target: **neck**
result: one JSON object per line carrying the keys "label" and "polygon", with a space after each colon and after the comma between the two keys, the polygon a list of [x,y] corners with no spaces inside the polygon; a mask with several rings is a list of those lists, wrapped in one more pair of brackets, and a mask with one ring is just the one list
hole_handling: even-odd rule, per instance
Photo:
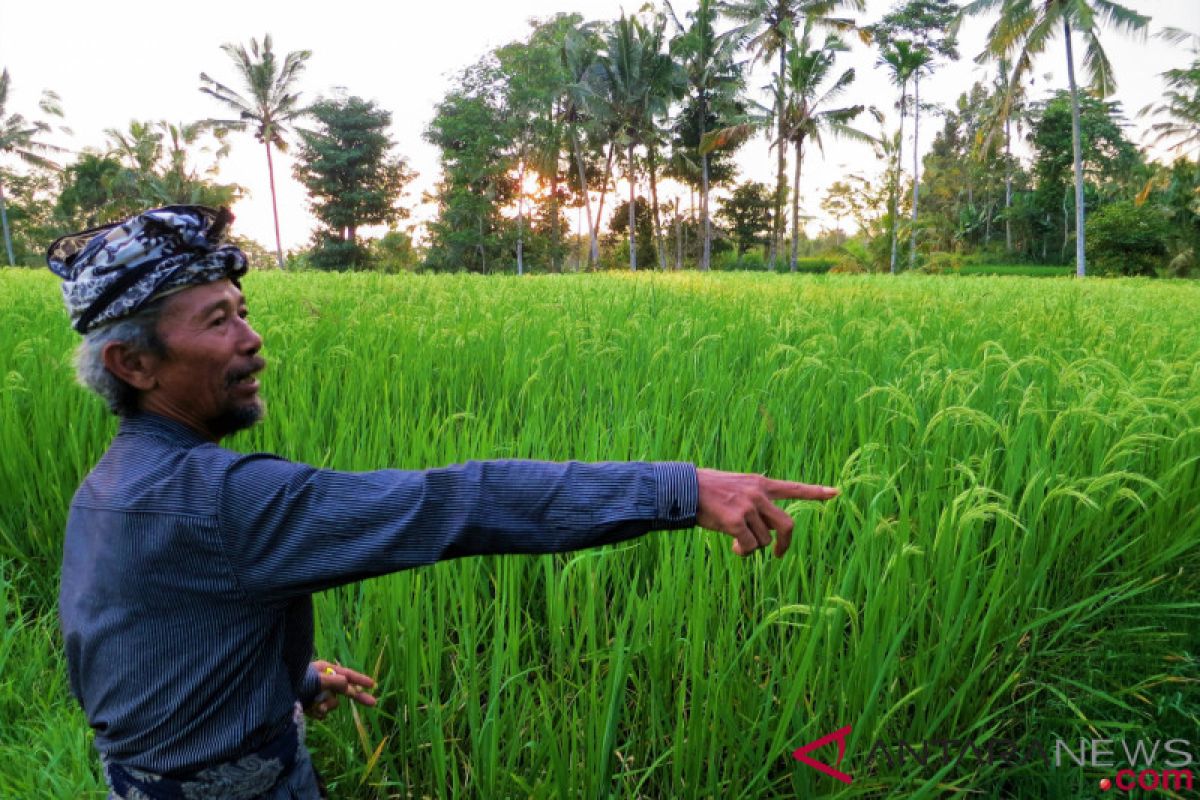
{"label": "neck", "polygon": [[144,396],[139,405],[141,411],[155,414],[170,419],[188,427],[207,440],[218,444],[222,436],[196,416],[170,402],[154,396]]}

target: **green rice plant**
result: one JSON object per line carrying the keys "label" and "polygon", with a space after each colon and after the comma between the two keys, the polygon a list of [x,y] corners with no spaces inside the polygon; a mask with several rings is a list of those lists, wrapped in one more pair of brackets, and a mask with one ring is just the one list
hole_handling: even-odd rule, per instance
{"label": "green rice plant", "polygon": [[[468,558],[320,594],[316,603],[318,653],[376,675],[380,706],[338,714],[309,729],[315,760],[339,797],[939,797],[956,790],[997,797],[1081,796],[1105,771],[985,762],[866,764],[876,742],[1006,738],[1024,741],[1097,735],[1195,738],[1200,720],[1200,601],[1200,286],[1139,280],[1047,281],[1018,277],[637,274],[513,277],[254,273],[245,280],[252,321],[264,336],[266,420],[228,443],[337,469],[420,468],[485,458],[690,460],[701,465],[837,485],[843,494],[830,504],[788,503],[798,527],[787,559],[736,558],[724,536],[696,531],[662,533],[607,548],[557,556]],[[116,430],[98,401],[70,384],[71,333],[52,276],[0,271],[1,449],[0,555],[23,567],[9,582],[25,609],[5,625],[26,650],[40,648],[40,670],[62,675],[53,608],[62,531],[70,496]],[[86,727],[64,687],[18,669],[6,697],[40,691],[60,715],[28,733],[61,786],[97,787]],[[847,786],[793,760],[794,748],[850,724],[845,768],[855,779]],[[35,773],[0,757],[0,794]],[[4,704],[1,731],[24,712]],[[813,755],[833,764],[833,747]]]}

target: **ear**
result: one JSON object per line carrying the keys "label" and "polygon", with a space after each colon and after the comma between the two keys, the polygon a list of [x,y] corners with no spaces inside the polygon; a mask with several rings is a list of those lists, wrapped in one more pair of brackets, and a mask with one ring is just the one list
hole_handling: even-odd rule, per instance
{"label": "ear", "polygon": [[132,347],[128,342],[115,341],[105,344],[102,350],[102,359],[105,366],[111,373],[134,388],[143,391],[148,391],[157,387],[158,383],[156,372],[159,362],[158,358],[144,350]]}

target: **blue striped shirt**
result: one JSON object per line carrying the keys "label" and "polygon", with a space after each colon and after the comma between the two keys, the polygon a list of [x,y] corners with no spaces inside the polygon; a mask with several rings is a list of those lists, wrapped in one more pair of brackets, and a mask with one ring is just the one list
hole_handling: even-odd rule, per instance
{"label": "blue striped shirt", "polygon": [[467,555],[562,552],[625,540],[650,531],[691,527],[695,523],[698,489],[695,467],[681,463],[556,463],[533,461],[480,461],[424,471],[392,470],[352,473],[320,469],[265,454],[242,454],[217,446],[180,423],[150,413],[124,419],[107,452],[77,491],[68,516],[61,578],[60,611],[71,688],[94,730],[97,751],[119,764],[160,773],[189,772],[253,752],[290,726],[295,700],[310,702],[320,687],[313,669],[312,593],[365,578]]}

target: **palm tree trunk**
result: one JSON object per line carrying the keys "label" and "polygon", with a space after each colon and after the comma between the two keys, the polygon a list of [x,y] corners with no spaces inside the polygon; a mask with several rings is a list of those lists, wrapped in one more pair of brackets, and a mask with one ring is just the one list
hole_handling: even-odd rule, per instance
{"label": "palm tree trunk", "polygon": [[551,210],[552,214],[551,231],[552,248],[551,259],[552,270],[556,273],[561,273],[564,255],[559,207],[559,194],[558,190],[561,149],[561,128],[554,126],[554,120],[560,117],[559,103],[556,99],[553,109],[550,113],[549,121],[554,132],[551,187]]}
{"label": "palm tree trunk", "polygon": [[1080,278],[1085,277],[1085,217],[1082,164],[1079,101],[1074,71],[1071,38],[1071,31],[1068,20],[1064,17],[1063,23],[1066,46],[1068,80],[1071,98],[1072,120],[1072,137],[1075,185],[1076,249],[1076,276]]}
{"label": "palm tree trunk", "polygon": [[892,211],[892,221],[890,267],[891,274],[896,275],[898,220],[898,198],[900,190],[900,176],[903,136],[903,125],[905,114],[905,106],[906,92],[903,83],[900,104],[900,129],[897,141],[896,166],[894,184],[892,195],[893,206]]}
{"label": "palm tree trunk", "polygon": [[648,161],[652,203],[652,211],[653,233],[655,241],[655,250],[660,270],[665,272],[667,268],[667,262],[665,244],[662,236],[656,180],[656,161],[654,148],[651,144],[648,148]]}
{"label": "palm tree trunk", "polygon": [[272,204],[275,234],[277,249],[276,253],[278,266],[281,270],[285,267],[282,252],[277,203],[272,154],[269,138],[265,143],[267,155],[269,174],[269,180],[272,198]]}
{"label": "palm tree trunk", "polygon": [[555,165],[551,183],[551,233],[552,245],[551,266],[554,273],[562,273],[563,248],[562,243],[562,234],[560,228],[560,221],[558,182],[559,178],[557,165]]}
{"label": "palm tree trunk", "polygon": [[2,184],[0,184],[0,223],[2,223],[4,241],[7,253],[8,261],[10,267],[15,266],[15,260],[12,247],[11,236],[7,217],[6,202]]}
{"label": "palm tree trunk", "polygon": [[796,272],[798,267],[798,245],[799,219],[799,186],[801,174],[802,158],[802,140],[795,143],[795,153],[796,161],[794,174],[792,204],[792,234],[790,268],[790,272]]}
{"label": "palm tree trunk", "polygon": [[676,249],[675,270],[678,271],[682,269],[683,265],[683,243],[682,234],[683,228],[682,221],[679,210],[679,199],[677,196],[674,201],[674,222],[676,237]]}
{"label": "palm tree trunk", "polygon": [[573,125],[571,129],[572,142],[581,189],[584,199],[588,222],[589,244],[589,269],[594,269],[598,260],[598,246],[595,228],[598,221],[593,222],[590,199],[586,178],[586,171],[578,139],[578,132]]}
{"label": "palm tree trunk", "polygon": [[[689,183],[689,222],[694,228],[696,225],[696,205],[695,186]],[[689,244],[686,226],[683,234],[685,254],[688,250]]]}
{"label": "palm tree trunk", "polygon": [[633,164],[634,152],[634,145],[631,140],[628,146],[628,171],[627,178],[629,182],[629,198],[628,213],[629,235],[629,251],[631,271],[635,272],[637,267],[636,254],[635,195],[634,168]]}
{"label": "palm tree trunk", "polygon": [[992,211],[994,204],[989,194],[985,199],[985,215],[984,219],[985,225],[984,243],[986,247],[990,246],[991,231],[993,215]]}
{"label": "palm tree trunk", "polygon": [[786,176],[786,145],[784,141],[784,118],[785,92],[784,88],[786,61],[786,39],[780,47],[779,58],[779,72],[776,103],[778,160],[776,194],[774,206],[775,213],[769,262],[769,270],[775,271],[777,254],[782,243],[783,227],[783,208],[786,198],[787,185]]}
{"label": "palm tree trunk", "polygon": [[[596,217],[595,224],[597,230],[602,220],[602,213],[609,184],[611,177],[611,168],[615,150],[616,142],[610,142],[604,177],[601,187],[601,191]],[[598,266],[598,245],[594,239],[593,244],[594,251],[593,255],[595,266]]]}
{"label": "palm tree trunk", "polygon": [[[574,272],[578,273],[582,271],[583,254],[582,231],[582,223],[580,219],[583,213],[583,207],[582,205],[577,208],[576,242]],[[589,213],[589,228],[591,222]]]}
{"label": "palm tree trunk", "polygon": [[[704,234],[703,250],[701,256],[700,269],[707,272],[710,268],[711,250],[711,225],[708,206],[709,188],[708,153],[701,153],[701,212],[703,220]],[[700,141],[702,141],[705,134],[705,128],[707,108],[705,91],[700,91],[699,96],[699,125]]]}
{"label": "palm tree trunk", "polygon": [[919,151],[918,144],[919,122],[919,69],[914,76],[914,120],[913,179],[909,264],[912,271],[916,266],[918,206],[919,174]]}
{"label": "palm tree trunk", "polygon": [[517,221],[518,233],[516,246],[517,276],[523,275],[523,222],[524,180],[526,172],[526,163],[522,153],[521,164],[521,168],[519,173],[517,189],[518,199],[518,214]]}
{"label": "palm tree trunk", "polygon": [[1005,221],[1006,253],[1012,253],[1011,211],[1012,177],[1010,148],[1011,132],[1011,120],[1005,119]]}

